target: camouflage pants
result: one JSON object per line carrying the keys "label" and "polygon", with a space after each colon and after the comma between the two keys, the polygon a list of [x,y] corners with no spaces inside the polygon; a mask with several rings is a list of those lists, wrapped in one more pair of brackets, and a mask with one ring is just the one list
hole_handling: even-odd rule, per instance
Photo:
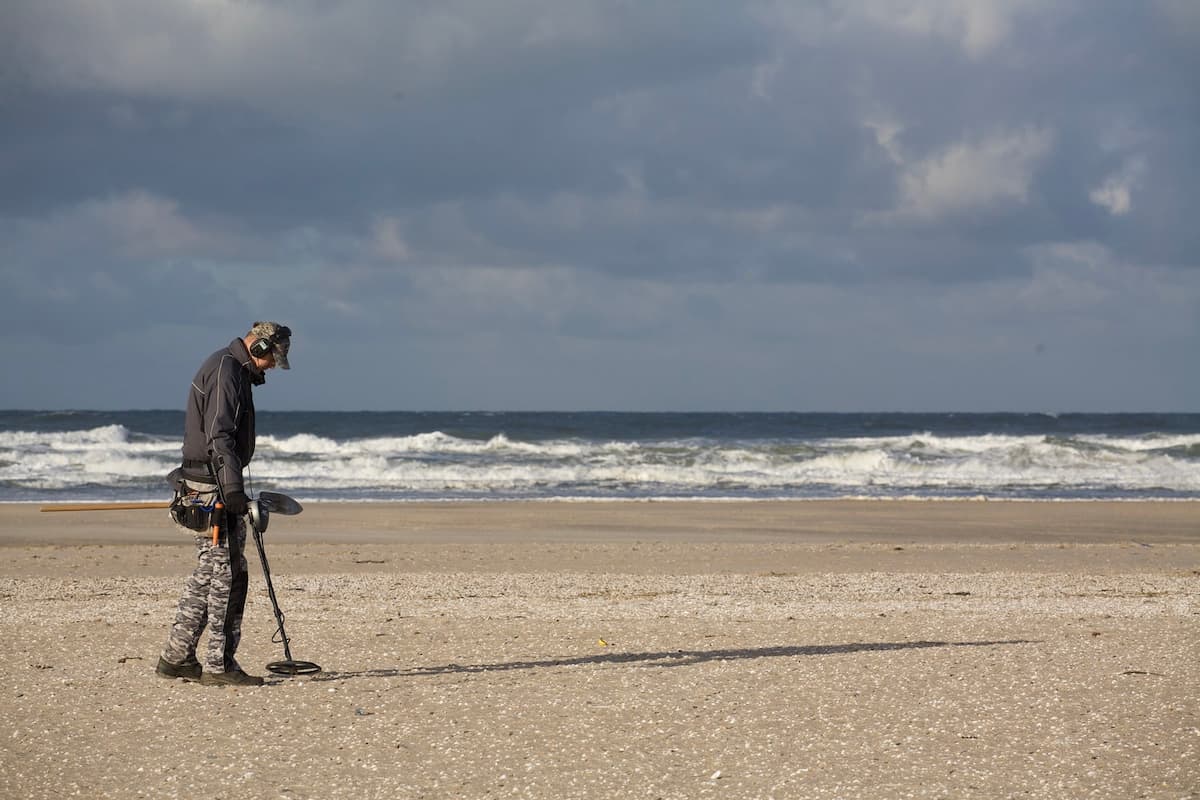
{"label": "camouflage pants", "polygon": [[[211,535],[184,530],[194,535],[197,548],[196,565],[184,588],[162,657],[172,664],[184,664],[199,660],[205,672],[223,672],[241,669],[234,657],[241,638],[241,625],[248,587],[248,566],[245,557],[246,527],[244,519],[228,517],[217,546],[213,545]],[[202,658],[196,657],[199,639],[207,626],[208,632],[207,647]]]}

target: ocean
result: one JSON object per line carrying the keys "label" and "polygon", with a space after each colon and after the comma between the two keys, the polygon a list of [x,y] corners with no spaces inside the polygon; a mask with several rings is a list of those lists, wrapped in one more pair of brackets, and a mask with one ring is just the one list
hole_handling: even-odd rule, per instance
{"label": "ocean", "polygon": [[[248,472],[251,491],[283,491],[302,501],[571,500],[700,500],[869,498],[1075,500],[1200,499],[1200,414],[845,413],[279,412],[258,412],[258,449]],[[182,411],[0,411],[0,502],[149,501],[170,499],[164,476],[180,462]]]}

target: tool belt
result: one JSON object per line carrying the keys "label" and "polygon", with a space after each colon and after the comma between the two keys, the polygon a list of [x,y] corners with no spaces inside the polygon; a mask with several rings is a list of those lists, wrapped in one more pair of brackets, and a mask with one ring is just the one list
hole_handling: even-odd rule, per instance
{"label": "tool belt", "polygon": [[191,531],[202,532],[210,530],[212,525],[212,519],[218,497],[217,485],[179,478],[174,484],[175,494],[168,510],[171,517],[178,525]]}

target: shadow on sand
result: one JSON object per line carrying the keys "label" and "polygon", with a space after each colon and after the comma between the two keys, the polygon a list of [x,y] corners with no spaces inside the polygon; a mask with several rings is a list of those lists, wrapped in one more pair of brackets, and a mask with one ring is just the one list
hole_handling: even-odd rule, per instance
{"label": "shadow on sand", "polygon": [[311,681],[339,681],[357,678],[390,677],[410,677],[499,672],[534,669],[616,664],[633,664],[658,667],[677,667],[716,661],[730,661],[765,658],[822,656],[932,648],[963,647],[987,647],[1036,643],[1036,640],[1011,640],[956,642],[936,641],[860,643],[705,650],[681,650],[657,652],[616,652],[577,657],[529,661],[515,661],[484,664],[449,664],[437,666],[349,671],[326,671],[312,676]]}

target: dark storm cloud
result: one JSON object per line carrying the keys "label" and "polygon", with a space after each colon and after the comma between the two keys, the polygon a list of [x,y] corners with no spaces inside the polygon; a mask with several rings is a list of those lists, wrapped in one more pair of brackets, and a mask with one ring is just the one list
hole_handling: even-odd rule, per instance
{"label": "dark storm cloud", "polygon": [[[850,393],[863,383],[838,372],[842,363],[864,363],[885,370],[969,369],[969,353],[1002,354],[1015,365],[1042,340],[1072,342],[1044,354],[1088,347],[1065,327],[1087,325],[1098,352],[1122,352],[1118,339],[1137,335],[1149,349],[1196,335],[1200,236],[1194,223],[1200,134],[1200,14],[1182,0],[1117,5],[949,0],[629,4],[524,1],[512,3],[203,3],[128,0],[102,11],[90,3],[11,2],[0,45],[0,233],[3,239],[0,351],[11,355],[39,320],[53,319],[61,340],[131,336],[138,326],[239,329],[259,316],[285,317],[329,341],[365,339],[365,361],[399,357],[386,342],[415,342],[407,357],[429,385],[469,386],[438,363],[526,376],[538,365],[555,365],[563,374],[492,391],[498,403],[560,383],[584,357],[616,366],[608,405],[622,406],[619,386],[671,374],[646,358],[727,365],[764,407],[790,403],[770,365],[798,358]],[[1147,312],[1132,333],[1122,302],[1134,286]],[[714,369],[709,403],[732,402]],[[896,402],[932,402],[915,383]],[[1032,383],[1006,401],[1038,403]],[[473,403],[431,391],[427,403]],[[818,356],[808,343],[820,339],[838,353]],[[329,403],[327,390],[298,381],[313,397]],[[669,396],[665,383],[643,397]]]}

